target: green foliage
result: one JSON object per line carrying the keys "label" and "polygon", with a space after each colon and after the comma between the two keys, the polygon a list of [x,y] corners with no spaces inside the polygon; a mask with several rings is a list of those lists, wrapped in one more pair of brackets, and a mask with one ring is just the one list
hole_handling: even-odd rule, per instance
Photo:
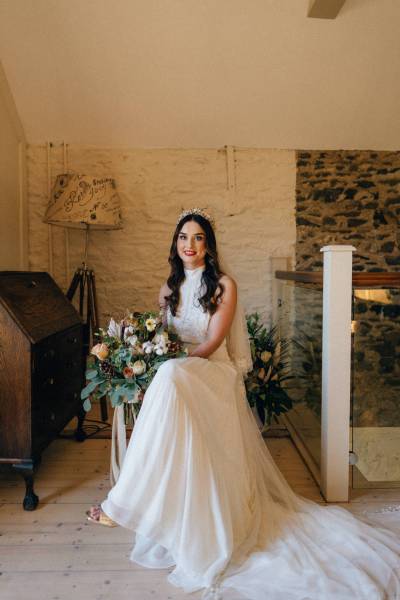
{"label": "green foliage", "polygon": [[299,372],[296,383],[298,393],[301,393],[302,398],[309,409],[313,411],[316,416],[320,418],[321,412],[321,387],[322,357],[321,346],[314,337],[300,330],[296,333],[297,339],[293,340],[299,365]]}
{"label": "green foliage", "polygon": [[292,408],[292,401],[286,390],[282,387],[281,383],[295,377],[289,373],[289,353],[290,341],[279,339],[276,326],[267,329],[260,321],[259,313],[254,313],[246,317],[251,347],[253,363],[253,368],[245,381],[247,396],[250,406],[255,406],[262,423],[270,425],[273,418],[276,422],[279,416]]}

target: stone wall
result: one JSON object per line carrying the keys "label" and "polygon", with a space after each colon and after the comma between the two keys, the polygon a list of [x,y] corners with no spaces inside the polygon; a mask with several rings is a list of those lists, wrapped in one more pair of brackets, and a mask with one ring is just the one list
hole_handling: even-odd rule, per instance
{"label": "stone wall", "polygon": [[[295,233],[295,152],[282,150],[235,149],[233,180],[235,184],[233,192],[228,190],[227,158],[225,150],[189,149],[175,150],[161,149],[115,149],[69,145],[67,155],[69,170],[101,176],[111,176],[115,178],[122,201],[123,229],[116,231],[93,231],[90,235],[89,265],[95,269],[101,322],[104,326],[110,315],[120,315],[126,308],[151,309],[156,307],[159,289],[169,273],[167,261],[171,239],[177,216],[183,208],[194,206],[208,207],[216,219],[218,243],[228,258],[240,287],[247,312],[258,310],[267,322],[271,313],[271,256],[294,257]],[[28,180],[30,239],[30,269],[35,270],[49,270],[48,238],[49,228],[42,221],[47,202],[47,151],[44,145],[31,145],[28,150]],[[54,277],[65,291],[74,269],[82,260],[84,236],[83,231],[69,230],[69,274],[67,270],[65,230],[52,226]],[[50,179],[52,184],[56,175],[64,171],[63,146],[54,146],[50,154]]]}
{"label": "stone wall", "polygon": [[[323,266],[320,248],[328,244],[353,244],[357,250],[353,256],[353,271],[400,271],[400,152],[346,151],[298,151],[297,156],[296,204],[297,239],[296,246],[296,270],[320,270]],[[354,426],[400,426],[400,290],[394,289],[366,294],[363,298],[358,298],[354,305],[355,332],[353,338],[353,366],[352,379],[353,395],[352,412]],[[299,302],[296,306],[296,315],[299,322],[308,322],[310,306]],[[310,331],[315,342],[315,352],[320,355],[319,336]]]}
{"label": "stone wall", "polygon": [[297,151],[296,208],[297,238],[296,247],[296,270],[312,270],[322,268],[322,257],[318,249],[328,244],[353,244],[357,250],[354,254],[354,271],[400,271],[400,231],[399,227],[400,211],[400,152],[346,151]]}

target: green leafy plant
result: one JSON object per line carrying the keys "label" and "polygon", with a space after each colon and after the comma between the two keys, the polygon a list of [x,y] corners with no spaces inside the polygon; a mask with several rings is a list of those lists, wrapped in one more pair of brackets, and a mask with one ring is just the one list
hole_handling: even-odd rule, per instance
{"label": "green leafy plant", "polygon": [[299,397],[299,401],[303,401],[319,418],[321,414],[321,377],[322,367],[321,344],[318,339],[308,334],[303,331],[299,330],[293,342],[296,349],[296,354],[298,365],[298,374],[294,378],[296,381],[296,392]]}
{"label": "green leafy plant", "polygon": [[250,406],[255,406],[261,422],[270,425],[273,419],[278,422],[278,416],[292,408],[292,400],[282,385],[286,381],[295,377],[289,374],[288,352],[290,343],[286,340],[279,339],[276,326],[267,329],[260,321],[259,313],[253,313],[246,317],[247,325],[251,346],[253,365],[253,369],[248,375],[245,381],[247,396]]}

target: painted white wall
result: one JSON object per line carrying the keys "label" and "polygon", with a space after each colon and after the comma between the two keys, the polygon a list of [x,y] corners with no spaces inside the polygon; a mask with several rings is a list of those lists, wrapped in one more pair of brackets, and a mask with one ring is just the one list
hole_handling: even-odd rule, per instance
{"label": "painted white wall", "polygon": [[[115,231],[95,231],[90,234],[89,265],[95,269],[101,318],[103,326],[110,316],[122,315],[126,308],[140,310],[157,308],[159,288],[169,274],[168,255],[176,220],[182,209],[195,206],[207,207],[216,219],[217,242],[231,264],[248,312],[258,310],[266,321],[271,316],[272,272],[271,256],[294,256],[296,232],[295,223],[295,189],[296,173],[295,152],[286,150],[237,149],[233,156],[235,193],[228,190],[227,154],[225,150],[207,149],[156,150],[134,149],[126,150],[70,145],[67,151],[67,162],[71,170],[99,176],[111,175],[115,178],[122,203],[123,229]],[[48,228],[42,221],[47,203],[47,154],[45,145],[30,145],[28,149],[29,213],[30,229],[30,269],[35,270],[49,270],[48,240]],[[53,227],[53,256],[54,278],[65,291],[72,272],[67,278],[65,235],[61,228]],[[79,266],[83,259],[84,231],[69,230],[69,253],[71,269]],[[63,148],[59,145],[51,149],[50,164],[51,181],[63,170]]]}
{"label": "painted white wall", "polygon": [[25,193],[25,148],[24,135],[16,113],[12,97],[3,73],[0,62],[0,270],[19,270],[27,268],[27,250],[28,246]]}
{"label": "painted white wall", "polygon": [[296,148],[399,149],[400,121],[398,114],[400,43],[399,29],[400,7],[398,0],[346,0],[336,20],[307,18],[308,0],[97,0],[34,0],[3,0],[0,4],[0,52],[29,142],[36,143],[48,140],[102,146],[216,148],[227,144],[245,147],[276,148]]}

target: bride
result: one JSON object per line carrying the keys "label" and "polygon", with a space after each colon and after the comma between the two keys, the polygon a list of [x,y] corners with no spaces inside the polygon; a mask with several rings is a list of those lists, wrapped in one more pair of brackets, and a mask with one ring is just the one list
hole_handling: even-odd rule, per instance
{"label": "bride", "polygon": [[203,598],[243,598],[253,600],[400,600],[400,540],[394,533],[376,524],[356,518],[347,510],[334,506],[321,506],[295,494],[279,471],[266,446],[247,403],[243,378],[251,368],[251,357],[243,312],[237,298],[237,288],[234,279],[224,272],[218,258],[213,219],[202,209],[195,208],[183,212],[178,219],[169,257],[171,273],[160,292],[160,306],[165,308],[165,317],[169,327],[177,332],[189,348],[189,357],[170,360],[162,364],[147,391],[116,483],[100,506],[90,508],[88,519],[108,526],[117,524],[135,531],[135,541],[130,560],[149,568],[170,568],[168,580],[188,592],[204,589]]}

